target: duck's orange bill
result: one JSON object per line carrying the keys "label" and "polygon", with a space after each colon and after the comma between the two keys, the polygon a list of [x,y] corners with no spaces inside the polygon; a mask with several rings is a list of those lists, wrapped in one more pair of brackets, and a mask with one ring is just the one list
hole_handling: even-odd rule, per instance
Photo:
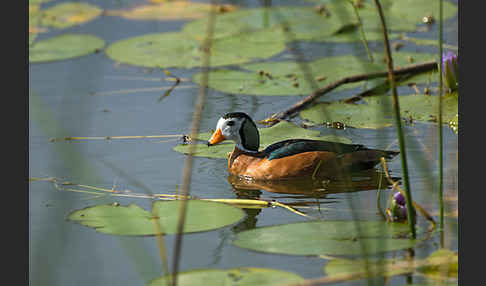
{"label": "duck's orange bill", "polygon": [[208,146],[214,145],[219,143],[227,139],[222,135],[221,129],[220,131],[219,127],[212,135],[208,142]]}

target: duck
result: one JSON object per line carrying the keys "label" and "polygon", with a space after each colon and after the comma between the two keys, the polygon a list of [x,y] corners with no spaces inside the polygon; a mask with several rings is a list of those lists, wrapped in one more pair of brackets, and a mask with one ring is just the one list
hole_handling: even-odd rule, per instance
{"label": "duck", "polygon": [[254,180],[283,180],[297,178],[317,178],[334,179],[339,178],[346,172],[356,172],[374,168],[380,161],[381,156],[388,160],[396,156],[399,152],[386,150],[370,149],[361,144],[350,144],[308,139],[288,139],[274,143],[260,151],[260,136],[257,126],[251,117],[243,112],[230,112],[219,118],[215,129],[207,143],[208,147],[216,145],[226,140],[230,140],[235,143],[235,147],[228,157],[227,167],[231,175]]}

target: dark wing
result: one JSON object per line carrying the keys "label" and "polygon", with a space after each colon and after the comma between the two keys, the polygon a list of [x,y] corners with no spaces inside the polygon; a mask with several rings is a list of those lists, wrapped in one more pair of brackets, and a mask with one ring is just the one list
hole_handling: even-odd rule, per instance
{"label": "dark wing", "polygon": [[276,159],[301,153],[305,152],[316,151],[324,151],[333,152],[339,154],[343,154],[352,152],[360,150],[366,150],[365,146],[358,144],[350,144],[340,143],[325,141],[305,139],[290,139],[275,143],[269,146],[261,152],[264,153],[268,160]]}

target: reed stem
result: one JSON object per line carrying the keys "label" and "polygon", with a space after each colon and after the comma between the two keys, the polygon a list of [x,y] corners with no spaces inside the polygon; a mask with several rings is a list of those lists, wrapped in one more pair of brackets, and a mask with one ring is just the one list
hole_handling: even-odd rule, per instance
{"label": "reed stem", "polygon": [[374,62],[374,59],[368,45],[362,23],[357,6],[356,5],[353,0],[349,0],[349,1],[352,6],[354,11],[357,18],[358,23],[361,36],[363,44],[366,50],[367,54],[369,58],[372,63]]}
{"label": "reed stem", "polygon": [[439,96],[438,125],[439,148],[438,152],[439,160],[439,203],[440,207],[439,222],[440,244],[442,249],[444,246],[444,213],[443,190],[443,137],[442,114],[442,106],[443,84],[443,67],[442,63],[443,59],[443,50],[442,46],[443,42],[443,0],[439,0],[439,58],[440,56],[439,65]]}
{"label": "reed stem", "polygon": [[405,144],[403,132],[401,125],[399,101],[398,98],[396,86],[393,69],[393,64],[387,31],[386,25],[381,5],[379,0],[374,0],[379,14],[382,26],[384,39],[385,51],[388,73],[389,82],[392,90],[394,114],[397,127],[398,138],[400,150],[401,162],[403,174],[404,187],[408,219],[409,230],[412,237],[414,240],[416,237],[415,223],[414,225],[415,218],[413,210],[411,193],[410,188],[407,162]]}
{"label": "reed stem", "polygon": [[[189,147],[189,153],[186,159],[183,175],[183,181],[181,191],[182,198],[178,216],[179,219],[175,241],[172,272],[172,286],[176,286],[182,246],[182,236],[187,210],[187,197],[189,196],[192,171],[193,154],[195,150],[195,142],[191,140]],[[209,77],[209,71],[210,57],[215,16],[216,9],[211,9],[208,19],[206,37],[201,47],[203,52],[201,69],[203,74],[202,78],[200,91],[194,111],[192,121],[191,138],[196,138],[199,130],[200,119],[204,105],[204,101],[207,94],[207,85]],[[211,0],[211,6],[215,7],[217,0]]]}

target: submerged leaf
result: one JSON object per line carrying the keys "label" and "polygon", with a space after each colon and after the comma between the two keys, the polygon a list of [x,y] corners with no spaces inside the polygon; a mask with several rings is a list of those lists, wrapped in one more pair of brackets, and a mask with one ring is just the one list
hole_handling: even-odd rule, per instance
{"label": "submerged leaf", "polygon": [[102,49],[106,43],[101,39],[93,35],[81,34],[64,34],[59,36],[54,37],[36,42],[29,47],[29,62],[31,63],[55,61],[78,57],[92,53]]}
{"label": "submerged leaf", "polygon": [[[261,149],[265,148],[269,145],[283,140],[299,138],[306,139],[312,139],[346,143],[351,143],[351,140],[343,137],[331,136],[319,136],[320,132],[318,131],[301,128],[292,123],[282,121],[269,128],[259,128]],[[213,146],[209,147],[205,144],[197,144],[196,146],[194,155],[197,156],[212,158],[227,158],[228,153],[232,151],[234,147],[234,143],[229,141]],[[187,154],[189,151],[189,145],[179,145],[173,148],[175,151]],[[211,137],[211,133],[207,132],[198,134],[197,139],[204,140],[205,142]]]}
{"label": "submerged leaf", "polygon": [[[235,286],[256,285],[263,285],[261,286],[274,285],[290,284],[303,281],[304,279],[298,275],[293,273],[274,269],[247,267],[242,267],[225,270],[221,269],[203,269],[180,272],[177,276],[177,285],[203,286],[212,285],[231,285]],[[164,276],[153,280],[149,284],[149,286],[168,285],[171,276]]]}
{"label": "submerged leaf", "polygon": [[[68,219],[93,228],[99,232],[117,235],[138,235],[173,234],[177,232],[178,218],[181,201],[158,201],[153,204],[153,209],[151,213],[133,204],[126,206],[112,205],[99,205],[75,211],[68,216]],[[234,223],[240,220],[245,216],[241,209],[226,204],[213,202],[188,200],[186,218],[183,231],[185,233],[206,231],[226,226]]]}
{"label": "submerged leaf", "polygon": [[107,15],[114,16],[120,16],[127,19],[144,20],[167,20],[190,19],[196,19],[208,16],[212,9],[216,9],[216,13],[222,13],[231,12],[237,8],[233,5],[228,4],[226,5],[213,5],[205,3],[192,2],[188,1],[167,1],[162,3],[138,6],[130,10],[112,10],[107,12]]}
{"label": "submerged leaf", "polygon": [[[202,46],[202,41],[196,39],[183,33],[159,33],[155,34],[149,34],[119,41],[109,46],[106,50],[107,56],[118,62],[139,66],[150,67],[159,67],[163,68],[172,67],[190,68],[195,67],[200,67],[205,53]],[[279,53],[285,49],[285,45],[282,38],[282,34],[271,30],[262,30],[255,33],[241,33],[235,36],[216,39],[212,42],[210,53],[210,66],[218,66],[244,63],[252,60],[266,58],[270,57]]]}
{"label": "submerged leaf", "polygon": [[[300,112],[302,118],[318,124],[322,124],[330,120],[342,122],[349,126],[357,128],[366,128],[375,129],[392,126],[394,123],[394,114],[392,108],[392,100],[391,96],[371,96],[363,99],[363,103],[358,104],[341,102],[319,103],[307,109]],[[399,96],[399,101],[401,113],[401,117],[413,121],[435,121],[438,108],[438,96],[422,95],[409,95],[405,96]],[[454,118],[458,111],[458,105],[457,94],[448,94],[443,97],[443,119],[445,124]]]}
{"label": "submerged leaf", "polygon": [[[414,239],[394,238],[393,236],[399,234],[407,233],[408,227],[403,224],[388,224],[382,221],[312,221],[314,222],[296,223],[265,227],[262,227],[238,233],[234,243],[236,246],[262,252],[286,254],[299,255],[318,255],[322,254],[331,255],[357,255],[362,254],[365,249],[367,254],[374,254],[382,252],[391,251],[413,247],[415,243]],[[355,227],[358,222],[360,226],[359,230]],[[380,238],[377,234],[383,234]]]}

